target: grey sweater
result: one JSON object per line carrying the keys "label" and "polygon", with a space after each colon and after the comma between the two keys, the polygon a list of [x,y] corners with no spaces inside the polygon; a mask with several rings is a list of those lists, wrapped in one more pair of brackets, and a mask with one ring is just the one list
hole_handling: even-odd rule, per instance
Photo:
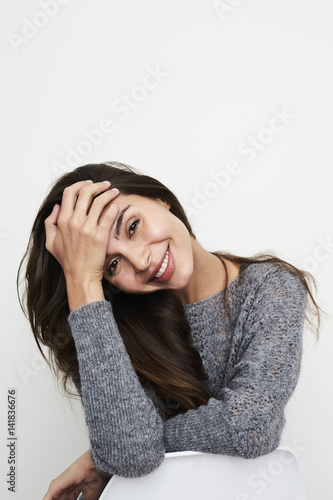
{"label": "grey sweater", "polygon": [[278,446],[285,422],[284,409],[298,381],[302,354],[302,334],[304,326],[307,292],[301,280],[273,263],[255,263],[241,267],[241,273],[226,288],[231,310],[232,325],[228,323],[222,301],[222,291],[201,301],[183,306],[190,326],[193,343],[202,357],[204,369],[208,377],[208,387],[212,395],[207,404],[168,419],[164,417],[157,403],[157,397],[142,388],[125,348],[113,315],[111,303],[105,300],[90,303],[70,312],[69,322],[76,346],[80,372],[82,401],[89,433],[91,457],[97,469],[109,475],[116,474],[127,477],[138,477],[149,473],[160,465],[166,452],[191,450],[252,458],[271,452]]}

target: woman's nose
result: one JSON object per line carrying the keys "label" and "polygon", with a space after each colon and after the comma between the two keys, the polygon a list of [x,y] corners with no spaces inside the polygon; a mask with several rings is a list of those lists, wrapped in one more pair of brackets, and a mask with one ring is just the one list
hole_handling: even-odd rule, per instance
{"label": "woman's nose", "polygon": [[144,247],[140,246],[142,247],[135,247],[131,249],[131,253],[128,257],[129,260],[133,266],[136,272],[141,272],[145,271],[149,268],[150,264],[150,251],[148,247]]}

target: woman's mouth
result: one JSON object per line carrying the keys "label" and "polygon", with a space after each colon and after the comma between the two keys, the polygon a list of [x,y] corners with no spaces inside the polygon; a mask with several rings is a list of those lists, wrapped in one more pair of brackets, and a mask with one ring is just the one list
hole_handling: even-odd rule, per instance
{"label": "woman's mouth", "polygon": [[161,266],[159,270],[153,279],[153,281],[158,282],[165,282],[169,280],[173,274],[175,269],[175,265],[173,256],[169,246],[168,247],[165,257]]}

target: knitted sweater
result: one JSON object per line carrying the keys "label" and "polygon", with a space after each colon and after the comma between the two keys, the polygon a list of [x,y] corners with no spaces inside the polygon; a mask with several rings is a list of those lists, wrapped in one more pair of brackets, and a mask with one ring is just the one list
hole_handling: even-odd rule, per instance
{"label": "knitted sweater", "polygon": [[307,297],[307,291],[300,279],[274,263],[255,263],[242,266],[240,274],[227,286],[227,295],[230,306],[232,323],[228,322],[222,301],[222,291],[200,301],[183,306],[194,344],[202,357],[204,369],[208,377],[207,385],[212,395],[207,404],[168,419],[164,418],[157,404],[158,399],[142,387],[125,348],[113,315],[111,303],[105,300],[90,303],[71,312],[68,319],[76,346],[80,372],[82,401],[89,433],[91,457],[97,469],[109,475],[115,474],[127,477],[138,477],[149,473],[160,465],[166,452],[191,450],[252,458],[271,452],[278,446],[285,422],[284,409],[298,381],[302,354],[302,337]]}

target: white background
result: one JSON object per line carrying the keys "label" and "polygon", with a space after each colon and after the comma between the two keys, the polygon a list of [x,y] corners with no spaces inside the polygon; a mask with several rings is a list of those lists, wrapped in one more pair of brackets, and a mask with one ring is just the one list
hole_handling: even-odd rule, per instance
{"label": "white background", "polygon": [[[160,180],[173,190],[184,205],[199,241],[208,251],[221,249],[245,256],[268,250],[299,267],[311,271],[318,282],[317,302],[328,314],[332,313],[333,230],[332,225],[332,40],[332,3],[328,0],[280,0],[276,3],[263,0],[225,0],[218,9],[211,0],[183,0],[61,1],[28,1],[13,0],[1,3],[2,111],[1,200],[0,223],[1,288],[0,498],[42,499],[50,482],[89,447],[81,404],[72,404],[58,391],[53,374],[43,365],[28,325],[18,305],[15,283],[17,267],[24,252],[35,214],[52,183],[61,172],[78,165],[112,160],[126,163]],[[315,346],[311,330],[305,329],[305,348],[301,378],[287,409],[287,421],[282,442],[297,452],[309,500],[332,499],[331,465],[332,447],[332,318],[324,319],[320,342]],[[15,495],[7,491],[7,389],[17,390],[17,478]],[[113,132],[103,133],[99,144],[86,146],[84,131],[95,129],[105,117],[113,122]],[[227,169],[231,160],[239,164],[223,187],[213,183],[212,175]],[[264,130],[271,122],[276,110],[290,117],[279,122],[280,132]],[[142,82],[155,82],[146,76],[152,69],[163,74],[147,91]],[[259,138],[258,149],[245,153],[250,136]],[[74,164],[69,164],[68,151],[78,153]],[[128,94],[131,104],[118,107]]]}

